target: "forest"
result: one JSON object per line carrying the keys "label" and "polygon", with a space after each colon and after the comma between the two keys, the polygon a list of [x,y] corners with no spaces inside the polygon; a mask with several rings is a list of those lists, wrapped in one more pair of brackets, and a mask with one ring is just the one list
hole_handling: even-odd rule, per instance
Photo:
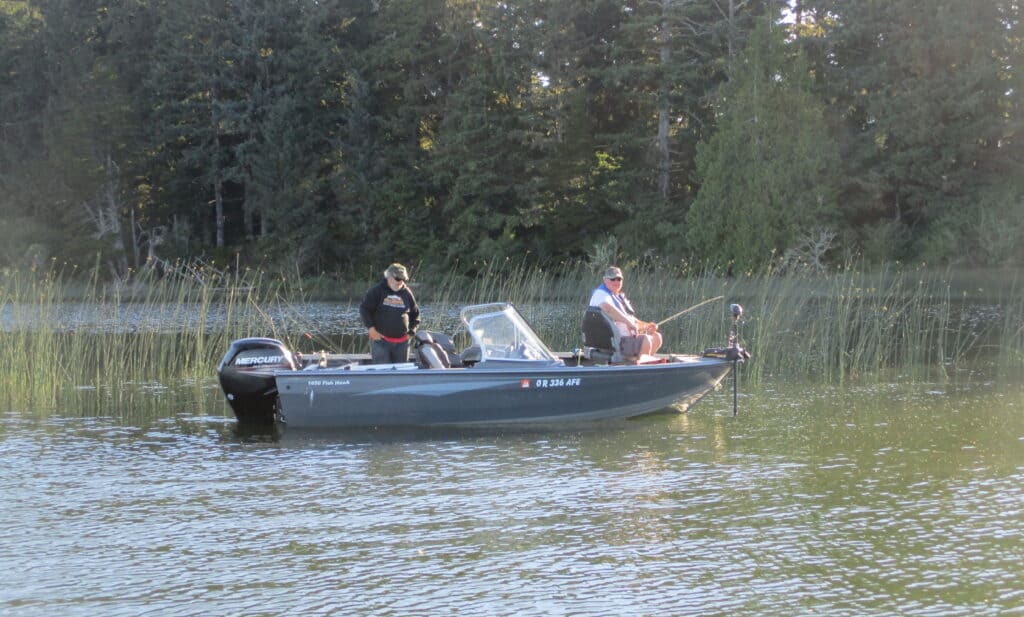
{"label": "forest", "polygon": [[1024,265],[1024,43],[1020,0],[53,0],[0,0],[0,269],[82,263],[120,281],[141,270],[201,257],[211,263],[267,267],[307,274],[377,271],[390,262],[470,273],[481,265],[511,258],[539,265],[595,258],[684,271],[749,272],[831,268],[845,263],[998,266]]}

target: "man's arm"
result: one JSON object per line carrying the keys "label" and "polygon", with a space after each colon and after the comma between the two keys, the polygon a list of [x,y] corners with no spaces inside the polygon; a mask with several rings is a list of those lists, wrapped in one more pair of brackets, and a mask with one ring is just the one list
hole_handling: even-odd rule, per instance
{"label": "man's arm", "polygon": [[410,333],[415,333],[420,322],[420,312],[415,297],[409,292],[410,306],[408,314],[409,320],[409,329]]}
{"label": "man's arm", "polygon": [[613,321],[624,323],[632,330],[636,330],[636,325],[633,318],[619,309],[610,301],[606,301],[600,304],[600,307],[604,313],[611,317]]}
{"label": "man's arm", "polygon": [[359,308],[360,315],[364,325],[368,328],[374,327],[373,313],[380,301],[378,288],[374,287],[367,292]]}

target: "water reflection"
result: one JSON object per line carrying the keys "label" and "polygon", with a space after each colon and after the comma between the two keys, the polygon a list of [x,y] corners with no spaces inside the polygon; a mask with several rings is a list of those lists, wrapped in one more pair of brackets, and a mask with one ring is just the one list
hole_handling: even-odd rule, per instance
{"label": "water reflection", "polygon": [[149,385],[124,393],[81,393],[74,410],[41,415],[13,411],[0,417],[0,562],[8,583],[0,589],[0,612],[17,615],[172,614],[618,614],[1002,614],[1021,607],[1020,503],[1024,502],[1024,396],[1019,390],[943,392],[932,387],[818,388],[744,394],[738,418],[731,415],[731,391],[714,394],[689,414],[563,427],[240,433],[214,384]]}

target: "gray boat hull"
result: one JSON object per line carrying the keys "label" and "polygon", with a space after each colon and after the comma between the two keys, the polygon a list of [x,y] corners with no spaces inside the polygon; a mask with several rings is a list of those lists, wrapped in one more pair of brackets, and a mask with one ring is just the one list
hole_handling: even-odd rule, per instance
{"label": "gray boat hull", "polygon": [[734,366],[729,360],[689,356],[665,363],[632,365],[471,368],[359,371],[342,368],[305,371],[274,371],[278,394],[279,420],[289,427],[344,427],[512,424],[566,422],[633,417],[671,408],[686,409],[719,384]]}

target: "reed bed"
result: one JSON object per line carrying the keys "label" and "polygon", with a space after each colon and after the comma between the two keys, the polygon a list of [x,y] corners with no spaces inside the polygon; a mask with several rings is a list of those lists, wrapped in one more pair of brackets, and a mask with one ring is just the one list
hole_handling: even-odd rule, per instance
{"label": "reed bed", "polygon": [[[998,289],[973,290],[953,283],[949,272],[865,272],[847,270],[824,277],[776,276],[752,277],[679,276],[661,269],[626,268],[626,290],[645,321],[660,321],[712,297],[725,297],[663,324],[666,351],[692,352],[725,344],[733,322],[727,305],[739,302],[746,310],[738,324],[741,341],[755,355],[741,373],[750,386],[782,380],[806,380],[840,384],[866,381],[961,381],[984,378],[1020,380],[1024,373],[1024,298],[1016,275],[1004,276]],[[275,336],[296,348],[331,347],[302,308],[315,299],[297,275],[273,275],[260,271],[199,273],[195,278],[162,278],[141,272],[130,286],[112,286],[71,271],[0,273],[0,386],[11,408],[43,409],[55,405],[63,392],[158,388],[177,383],[209,384],[221,355],[232,340],[245,336]],[[426,308],[423,327],[453,333],[458,308],[469,303],[505,300],[515,303],[553,348],[567,351],[582,345],[579,321],[592,289],[599,284],[601,267],[576,262],[544,269],[509,261],[479,265],[472,277],[446,273],[437,280],[415,281],[417,296]],[[102,323],[80,331],[81,311],[100,315]],[[349,288],[364,289],[372,283],[347,282]],[[349,341],[362,341],[357,323]],[[351,315],[360,298],[351,298],[347,310]]]}
{"label": "reed bed", "polygon": [[[0,384],[10,406],[38,409],[53,406],[61,393],[78,390],[121,391],[124,387],[208,380],[214,360],[234,338],[267,331],[242,308],[271,302],[278,287],[263,281],[260,273],[247,273],[241,278],[218,273],[196,280],[164,279],[142,272],[130,287],[102,285],[95,276],[87,279],[83,288],[73,269],[47,272],[5,272],[0,275],[0,307],[3,317],[0,340],[5,353],[0,356]],[[217,313],[217,325],[210,327],[211,315]]]}
{"label": "reed bed", "polygon": [[[869,380],[962,382],[980,378],[1020,379],[1024,372],[1024,304],[1015,272],[1003,273],[996,288],[970,287],[970,280],[948,271],[860,271],[849,268],[827,276],[679,276],[662,270],[626,269],[626,290],[644,321],[660,321],[717,295],[725,298],[662,325],[666,351],[696,351],[725,344],[733,323],[728,305],[738,302],[746,311],[737,324],[742,341],[756,356],[744,370],[745,378],[757,385],[766,380],[806,380],[839,384]],[[580,263],[543,270],[507,262],[483,267],[474,280],[451,276],[433,290],[439,305],[457,305],[505,298],[518,305],[553,348],[570,349],[580,346],[579,320],[592,288],[599,284],[601,268]],[[553,305],[554,319],[543,318]]]}

